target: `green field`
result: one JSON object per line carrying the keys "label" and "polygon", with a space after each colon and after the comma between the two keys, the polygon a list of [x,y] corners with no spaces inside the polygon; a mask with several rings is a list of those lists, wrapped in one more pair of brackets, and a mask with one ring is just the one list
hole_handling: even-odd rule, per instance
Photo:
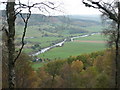
{"label": "green field", "polygon": [[68,42],[66,43],[65,43],[63,47],[59,47],[52,49],[51,50],[40,55],[37,57],[46,58],[52,59],[59,58],[66,58],[70,56],[76,56],[81,54],[88,53],[95,51],[97,51],[105,49],[105,44],[99,43],[93,43],[79,42]]}
{"label": "green field", "polygon": [[85,27],[84,29],[89,31],[90,32],[99,32],[103,30],[103,27],[100,25],[95,25],[97,26],[93,26]]}
{"label": "green field", "polygon": [[[98,43],[82,42],[76,42],[72,41],[74,42],[66,42],[63,47],[57,47],[50,50],[49,51],[39,55],[37,57],[44,59],[47,59],[48,58],[52,60],[57,59],[64,59],[69,57],[70,56],[76,56],[82,54],[90,53],[92,52],[104,50],[106,47],[106,43]],[[83,40],[92,41],[103,41],[105,40],[104,37],[103,37],[99,34],[97,34],[92,36],[86,37],[82,37],[75,40],[81,40],[85,41]],[[47,64],[47,61],[43,63],[37,62],[38,63],[33,63],[33,68],[36,70],[40,67],[44,65],[46,62]]]}
{"label": "green field", "polygon": [[44,48],[49,46],[56,41],[59,41],[63,39],[64,38],[58,37],[36,37],[38,38],[29,39],[25,40],[34,44],[36,43],[37,45],[37,43],[40,44],[41,48]]}
{"label": "green field", "polygon": [[106,39],[103,35],[99,34],[97,34],[87,37],[83,37],[75,39],[76,40],[84,40],[97,41],[105,41]]}
{"label": "green field", "polygon": [[[61,33],[55,33],[44,31],[45,30],[41,31],[39,29],[41,28],[38,26],[29,26],[27,29],[26,37],[29,37],[24,40],[28,42],[25,46],[23,51],[26,53],[30,54],[31,53],[37,51],[41,48],[44,48],[50,46],[55,43],[59,42],[65,38],[73,36],[78,36],[84,34],[86,33],[84,33],[68,34],[68,31],[65,31]],[[63,47],[57,47],[50,50],[49,51],[44,53],[37,56],[38,58],[47,59],[47,58],[51,60],[58,59],[64,59],[69,57],[70,56],[75,56],[86,53],[90,53],[96,51],[104,50],[106,48],[105,43],[97,43],[81,42],[66,42]],[[102,41],[106,40],[100,35],[92,35],[94,36],[84,37],[83,37],[75,39],[75,40],[79,40],[86,41],[84,40],[91,41]],[[20,39],[19,39],[21,36],[23,31],[23,27],[22,26],[18,26],[16,27],[17,31],[16,37],[19,38],[15,40],[19,42]],[[45,61],[43,64],[43,62],[41,63],[39,62],[33,63],[32,67],[35,69],[37,69],[42,66],[49,61]],[[98,26],[94,27],[90,26],[92,27],[86,27],[86,31],[88,28],[90,32],[95,31],[100,31],[101,28]],[[37,44],[41,47],[35,48],[37,49],[32,49],[32,46],[36,45]],[[29,38],[30,37],[35,37],[33,38]],[[43,36],[46,35],[48,36]]]}
{"label": "green field", "polygon": [[[42,54],[38,55],[38,57],[43,58],[47,59],[45,58],[53,59],[58,58],[56,59],[61,58],[63,58],[61,59],[66,58],[70,56],[75,56],[86,53],[95,52],[93,51],[98,51],[102,50],[106,48],[106,44],[104,43],[96,43],[82,42],[66,42],[63,47],[58,47],[54,48],[49,51]],[[89,41],[94,40],[99,40],[103,41],[105,39],[100,36],[102,35],[92,35],[94,36],[78,38],[81,40],[91,40]]]}
{"label": "green field", "polygon": [[36,70],[40,67],[44,66],[47,62],[42,63],[44,62],[40,63],[42,62],[34,62],[33,64],[32,62],[32,67]]}
{"label": "green field", "polygon": [[[37,44],[37,45],[41,46],[39,48],[44,48],[50,46],[63,40],[63,39],[71,36],[75,36],[82,35],[82,33],[71,34],[65,33],[67,34],[63,34],[67,31],[62,32],[62,34],[49,32],[44,30],[41,30],[42,27],[41,27],[37,25],[33,26],[28,26],[26,34],[27,39],[25,39],[25,43],[26,41],[27,43],[25,46],[23,51],[26,53],[29,53],[27,54],[34,52],[38,50],[38,48],[35,49],[32,49],[33,46]],[[18,44],[19,45],[21,39],[20,39],[22,36],[23,30],[23,26],[19,25],[17,26],[16,27],[16,41]],[[34,38],[29,38],[32,37]],[[45,26],[44,24],[43,26]]]}

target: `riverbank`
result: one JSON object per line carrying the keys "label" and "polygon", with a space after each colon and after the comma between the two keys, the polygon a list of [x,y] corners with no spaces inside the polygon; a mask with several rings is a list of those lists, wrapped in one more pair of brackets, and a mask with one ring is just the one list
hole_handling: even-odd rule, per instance
{"label": "riverbank", "polygon": [[59,60],[69,58],[70,56],[74,56],[72,57],[77,56],[83,54],[88,54],[92,52],[100,51],[106,49],[106,44],[104,43],[95,43],[97,42],[92,43],[86,42],[88,43],[84,42],[75,42],[75,40],[84,40],[82,39],[90,41],[93,40],[100,41],[104,41],[104,38],[100,35],[102,34],[94,34],[92,35],[91,35],[87,37],[80,38],[74,39],[73,43],[72,41],[68,42],[66,41],[62,47],[53,48],[48,51],[44,53],[42,53],[38,55],[37,56],[38,59],[42,59],[44,61],[40,61],[34,62],[34,66],[37,67],[42,66],[50,61],[52,61],[56,59]]}
{"label": "riverbank", "polygon": [[[51,49],[55,48],[56,47],[62,47],[67,40],[68,39],[64,39],[63,41],[48,47],[44,48],[37,52],[33,54],[32,55],[32,56],[36,56],[46,52],[50,50]],[[87,37],[90,36],[97,34],[99,33],[93,33],[91,34],[87,34],[73,37],[70,38],[70,41],[73,42],[74,40],[74,39]]]}

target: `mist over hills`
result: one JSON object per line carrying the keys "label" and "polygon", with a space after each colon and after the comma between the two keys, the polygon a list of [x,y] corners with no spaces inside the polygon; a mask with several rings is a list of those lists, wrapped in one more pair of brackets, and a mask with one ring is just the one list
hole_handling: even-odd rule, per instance
{"label": "mist over hills", "polygon": [[74,19],[76,19],[87,20],[92,21],[101,22],[101,16],[99,15],[70,15],[68,16]]}
{"label": "mist over hills", "polygon": [[[85,33],[90,31],[91,32],[89,29],[89,28],[94,27],[101,27],[100,16],[98,15],[92,15],[94,16],[88,15],[75,15],[59,16],[47,16],[40,14],[31,14],[31,16],[29,20],[28,26],[35,26],[40,27],[39,30],[42,30],[53,33],[63,33],[61,32],[71,34],[81,33]],[[22,19],[21,18],[19,14],[16,19],[16,25],[18,25],[23,26],[24,24]],[[3,10],[4,11],[0,11],[2,12],[2,16],[5,16],[5,11]],[[23,13],[23,16],[26,17],[26,13]]]}
{"label": "mist over hills", "polygon": [[[89,23],[89,24],[93,23],[91,24],[100,24],[100,20],[101,22],[100,17],[99,15],[94,16],[96,15],[93,16],[89,15],[73,15],[59,16],[47,16],[40,14],[32,14],[30,18],[30,20],[29,24],[38,24],[42,22],[46,22],[47,24],[47,22],[54,23],[67,23],[74,22],[78,22],[78,21],[85,24]],[[18,16],[17,20],[21,19],[20,18],[20,16]],[[27,13],[22,14],[25,16],[26,14]]]}

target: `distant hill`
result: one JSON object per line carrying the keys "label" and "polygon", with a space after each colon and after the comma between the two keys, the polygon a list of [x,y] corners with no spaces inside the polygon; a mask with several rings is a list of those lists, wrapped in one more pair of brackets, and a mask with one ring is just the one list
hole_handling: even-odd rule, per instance
{"label": "distant hill", "polygon": [[[101,30],[101,29],[98,28],[101,27],[100,18],[100,16],[90,16],[76,15],[60,16],[47,16],[40,14],[32,14],[29,20],[29,24],[27,25],[31,26],[35,26],[39,27],[39,30],[42,31],[44,30],[45,31],[52,33],[65,33],[72,34],[81,33],[92,32],[96,30],[93,30],[93,28],[93,27],[97,27],[96,33],[97,32]],[[24,25],[24,24],[20,16],[18,14],[16,21],[16,25]],[[25,18],[26,14],[26,13],[24,13],[23,15]],[[5,11],[2,11],[4,14],[2,15],[6,15],[5,14]],[[88,28],[92,28],[92,29],[90,29]]]}
{"label": "distant hill", "polygon": [[101,22],[101,16],[99,15],[68,15],[70,18],[77,19],[85,20],[94,21]]}
{"label": "distant hill", "polygon": [[[33,24],[37,25],[36,24],[44,23],[42,22],[49,23],[47,22],[54,23],[68,23],[72,22],[73,23],[78,22],[78,24],[84,24],[88,25],[89,22],[90,26],[92,24],[100,24],[100,20],[101,22],[100,17],[101,16],[90,16],[76,15],[61,16],[47,16],[40,14],[32,14],[30,20],[29,25]],[[20,17],[19,15],[17,20],[19,21]],[[24,15],[26,15],[25,12]]]}

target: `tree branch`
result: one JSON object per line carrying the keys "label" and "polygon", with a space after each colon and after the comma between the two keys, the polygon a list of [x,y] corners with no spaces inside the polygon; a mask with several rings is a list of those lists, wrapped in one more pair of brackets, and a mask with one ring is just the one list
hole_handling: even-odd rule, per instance
{"label": "tree branch", "polygon": [[[109,18],[116,21],[115,22],[118,22],[118,20],[115,14],[114,14],[108,9],[107,8],[103,7],[103,5],[100,4],[99,2],[96,2],[91,0],[91,1],[89,0],[89,2],[91,2],[91,4],[84,2],[84,0],[82,2],[83,2],[83,4],[88,7],[93,7],[93,8],[97,8],[102,10],[105,11],[107,14],[109,14]],[[93,5],[96,5],[97,7],[94,6]],[[92,6],[91,4],[93,4]]]}
{"label": "tree branch", "polygon": [[[48,8],[53,9],[57,8],[57,7],[54,7],[54,3],[48,2],[48,4],[47,3],[41,2],[41,3],[35,3],[31,5],[28,4],[27,6],[26,4],[23,4],[20,2],[20,0],[19,0],[19,3],[17,4],[15,3],[15,5],[19,5],[19,7],[17,7],[15,11],[19,10],[14,16],[18,15],[19,14],[21,17],[25,25],[24,25],[24,31],[23,31],[22,39],[21,42],[22,42],[22,45],[21,48],[19,50],[17,56],[15,57],[15,59],[14,59],[14,64],[19,57],[21,53],[23,48],[24,47],[25,43],[24,43],[24,39],[26,34],[27,26],[28,26],[28,21],[31,15],[31,8],[34,8],[36,6],[40,5],[38,8],[40,9],[40,6],[43,5],[45,6],[43,9],[47,12],[48,12],[47,9],[45,7],[48,7]],[[26,17],[26,20],[25,17],[24,18],[21,12],[23,8],[28,8],[28,11],[29,13],[27,13],[27,17]],[[52,5],[51,7],[50,5]],[[28,2],[29,3],[29,2]],[[20,9],[20,10],[19,10]]]}
{"label": "tree branch", "polygon": [[9,33],[5,27],[4,25],[2,28],[2,31],[6,31],[5,32],[8,38],[9,34]]}
{"label": "tree branch", "polygon": [[25,23],[24,30],[22,37],[22,42],[21,40],[22,44],[22,45],[20,49],[19,50],[18,54],[14,60],[14,64],[19,57],[25,44],[24,41],[24,40],[26,33],[28,22],[29,19],[31,15],[31,11],[30,10],[31,8],[29,6],[29,13],[27,14],[27,18],[25,19],[22,14],[23,13],[19,13],[21,17],[22,18],[24,23]]}

